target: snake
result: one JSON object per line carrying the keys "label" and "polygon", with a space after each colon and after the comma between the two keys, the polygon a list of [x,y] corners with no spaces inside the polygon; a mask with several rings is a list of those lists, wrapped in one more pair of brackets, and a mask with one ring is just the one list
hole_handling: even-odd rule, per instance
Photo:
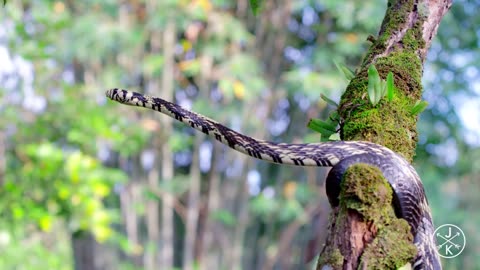
{"label": "snake", "polygon": [[187,110],[176,104],[163,99],[118,88],[106,90],[106,96],[112,100],[127,105],[148,108],[167,115],[202,132],[234,150],[258,159],[280,164],[303,166],[332,167],[326,179],[326,192],[332,207],[338,206],[341,180],[347,169],[354,164],[362,163],[377,167],[381,171],[393,190],[393,203],[396,215],[406,220],[410,226],[413,237],[413,242],[417,249],[417,253],[411,263],[414,270],[437,270],[441,269],[440,261],[436,248],[433,222],[423,185],[416,171],[410,163],[400,155],[384,146],[365,141],[330,141],[314,143],[280,143],[257,139],[244,135],[225,126],[203,115]]}

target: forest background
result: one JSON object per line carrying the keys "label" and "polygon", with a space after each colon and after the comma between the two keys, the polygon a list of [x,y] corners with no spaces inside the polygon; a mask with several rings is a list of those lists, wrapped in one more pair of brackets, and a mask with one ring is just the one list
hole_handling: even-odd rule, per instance
{"label": "forest background", "polygon": [[[342,63],[354,69],[369,45],[367,36],[376,35],[386,8],[386,1],[336,1],[267,0],[257,18],[253,16],[247,1],[208,0],[124,1],[97,0],[67,1],[9,1],[0,10],[0,246],[0,269],[304,269],[313,266],[324,236],[330,210],[323,185],[326,169],[285,167],[249,159],[155,113],[107,102],[103,92],[110,87],[120,87],[161,96],[206,115],[248,135],[280,142],[319,142],[321,136],[305,127],[310,118],[326,118],[334,108],[319,98],[322,93],[337,102],[347,83],[333,62]],[[437,36],[430,49],[424,71],[424,98],[430,105],[420,116],[418,149],[414,164],[424,183],[436,226],[447,223],[458,225],[467,235],[467,246],[459,257],[443,261],[445,269],[477,269],[480,264],[479,204],[480,134],[479,18],[480,1],[457,0],[442,22]]]}

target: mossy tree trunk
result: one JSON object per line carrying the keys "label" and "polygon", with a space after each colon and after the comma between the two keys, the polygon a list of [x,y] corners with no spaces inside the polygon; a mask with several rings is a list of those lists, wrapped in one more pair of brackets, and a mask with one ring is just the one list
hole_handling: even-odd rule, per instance
{"label": "mossy tree trunk", "polygon": [[[372,44],[361,66],[343,94],[338,111],[343,121],[341,128],[341,139],[346,140],[370,141],[387,147],[402,155],[411,162],[413,158],[418,137],[416,129],[417,116],[410,112],[417,101],[421,100],[422,90],[421,81],[426,54],[443,16],[451,6],[453,0],[389,0],[386,13],[377,38],[369,38]],[[352,166],[347,172],[343,181],[339,207],[333,210],[326,242],[317,265],[317,269],[325,269],[327,265],[335,269],[395,269],[404,265],[412,260],[416,252],[409,226],[405,220],[396,218],[392,207],[391,188],[378,170],[369,166]],[[390,102],[383,99],[374,107],[369,101],[367,91],[368,78],[367,71],[371,64],[375,65],[381,78],[385,79],[390,70],[394,75],[396,91],[394,99]]]}

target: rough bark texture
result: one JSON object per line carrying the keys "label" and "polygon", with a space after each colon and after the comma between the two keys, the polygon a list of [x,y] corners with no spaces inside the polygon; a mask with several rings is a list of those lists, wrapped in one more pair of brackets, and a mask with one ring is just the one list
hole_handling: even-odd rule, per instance
{"label": "rough bark texture", "polygon": [[320,256],[317,269],[329,269],[325,266],[329,266],[335,269],[396,269],[406,264],[413,259],[416,253],[416,247],[412,244],[413,237],[410,232],[410,227],[405,220],[397,218],[391,205],[393,196],[392,191],[379,169],[365,164],[359,164],[351,167],[347,170],[342,183],[342,190],[340,196],[340,206],[333,211],[329,229],[330,233]]}
{"label": "rough bark texture", "polygon": [[[373,43],[362,64],[343,95],[338,111],[342,118],[341,136],[342,140],[353,140],[370,141],[388,147],[404,156],[407,160],[412,161],[417,141],[416,116],[411,114],[411,110],[415,103],[421,99],[422,93],[421,79],[427,51],[436,32],[441,19],[451,6],[452,0],[389,0],[387,10],[378,37],[369,39]],[[373,172],[370,166],[360,167],[354,166],[346,172],[342,193],[340,200],[340,206],[333,211],[328,232],[329,234],[317,265],[317,269],[395,269],[409,262],[416,253],[409,227],[405,220],[395,218],[391,204],[391,188],[379,172]],[[389,102],[383,98],[377,106],[372,106],[368,99],[367,90],[368,79],[367,71],[371,63],[375,65],[381,77],[385,79],[390,70],[394,75],[396,91],[393,101]],[[373,191],[372,198],[363,196]]]}

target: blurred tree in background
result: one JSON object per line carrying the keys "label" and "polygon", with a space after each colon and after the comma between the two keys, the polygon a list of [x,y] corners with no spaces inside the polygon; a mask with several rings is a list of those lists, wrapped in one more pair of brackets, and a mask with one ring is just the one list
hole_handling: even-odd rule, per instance
{"label": "blurred tree in background", "polygon": [[[346,85],[333,60],[355,68],[366,49],[368,35],[375,35],[386,8],[386,1],[264,1],[259,17],[252,15],[247,1],[204,0],[184,1],[175,0],[67,1],[9,1],[0,10],[0,207],[0,269],[306,269],[310,258],[318,253],[329,209],[323,187],[324,169],[283,167],[252,160],[232,152],[185,127],[152,113],[105,102],[104,92],[107,88],[120,87],[162,96],[252,136],[283,142],[311,142],[320,140],[318,134],[308,131],[306,124],[310,118],[326,118],[330,109],[319,97],[321,92],[337,101]],[[480,241],[477,228],[480,218],[477,209],[480,165],[479,68],[479,18],[474,12],[480,8],[480,2],[458,0],[442,22],[437,39],[430,51],[425,71],[425,98],[431,105],[421,116],[419,143],[416,166],[425,184],[436,224],[452,223],[460,226],[468,237],[465,251],[454,259],[444,260],[445,269],[475,269],[480,263],[477,254]]]}

